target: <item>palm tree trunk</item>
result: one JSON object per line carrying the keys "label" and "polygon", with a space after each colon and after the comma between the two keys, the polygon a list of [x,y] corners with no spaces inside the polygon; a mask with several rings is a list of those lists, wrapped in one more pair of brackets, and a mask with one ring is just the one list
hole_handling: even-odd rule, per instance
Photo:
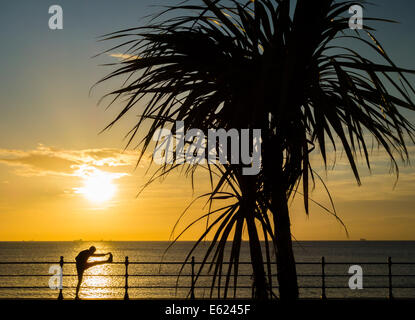
{"label": "palm tree trunk", "polygon": [[298,288],[296,267],[292,244],[290,219],[289,215],[287,190],[288,186],[287,179],[284,174],[284,160],[282,142],[275,138],[272,140],[264,139],[263,148],[265,151],[263,159],[263,163],[266,176],[265,184],[266,190],[270,195],[270,210],[272,214],[274,226],[274,246],[276,250],[277,276],[279,287],[280,298],[283,300],[297,300],[299,295]]}
{"label": "palm tree trunk", "polygon": [[268,299],[264,266],[264,262],[262,254],[262,250],[254,218],[251,211],[246,218],[249,237],[249,243],[251,259],[251,263],[253,270],[253,286],[255,291],[255,295],[253,298],[260,300]]}
{"label": "palm tree trunk", "polygon": [[279,285],[280,300],[290,300],[290,301],[298,299],[299,293],[298,288],[296,266],[292,245],[291,230],[286,194],[281,192],[278,198],[274,198],[272,202],[276,239],[275,239],[277,251],[276,257],[277,269],[277,276]]}
{"label": "palm tree trunk", "polygon": [[253,288],[255,292],[253,298],[260,300],[268,299],[266,282],[264,261],[262,253],[262,249],[255,220],[256,195],[255,184],[255,176],[242,176],[240,183],[241,189],[245,197],[242,203],[244,209],[240,210],[245,213],[245,218],[249,239],[249,244],[251,260],[251,264],[253,272]]}

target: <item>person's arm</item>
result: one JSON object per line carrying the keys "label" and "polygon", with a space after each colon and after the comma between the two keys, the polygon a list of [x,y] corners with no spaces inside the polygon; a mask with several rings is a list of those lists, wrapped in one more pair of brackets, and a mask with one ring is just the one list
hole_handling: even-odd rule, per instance
{"label": "person's arm", "polygon": [[92,254],[93,257],[103,257],[107,255],[109,253],[105,254]]}

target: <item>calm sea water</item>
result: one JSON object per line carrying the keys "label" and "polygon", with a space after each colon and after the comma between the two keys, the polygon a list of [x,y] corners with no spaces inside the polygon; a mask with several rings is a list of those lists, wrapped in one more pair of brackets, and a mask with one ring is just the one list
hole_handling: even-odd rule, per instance
{"label": "calm sea water", "polygon": [[[169,242],[0,242],[0,262],[24,262],[59,261],[59,256],[64,256],[65,262],[73,262],[79,251],[86,249],[91,245],[95,245],[99,252],[113,252],[115,262],[124,261],[126,255],[131,262],[160,262]],[[393,262],[415,262],[415,242],[383,242],[365,241],[355,242],[295,242],[295,253],[297,262],[320,262],[323,255],[327,262],[346,262],[350,263],[373,262],[386,262],[389,255]],[[46,287],[34,289],[0,289],[0,298],[56,298],[59,292],[48,288],[50,278],[49,271],[50,265],[35,264],[31,265],[16,265],[0,264],[0,287]],[[136,288],[129,289],[130,298],[181,298],[186,297],[189,289],[167,289],[163,287],[176,285],[177,277],[166,277],[166,275],[176,275],[181,265],[139,264],[131,264],[129,270],[130,276],[128,285]],[[327,296],[331,298],[352,297],[387,297],[388,289],[374,289],[369,287],[389,286],[387,276],[378,277],[374,274],[388,275],[388,265],[361,265],[363,269],[363,290],[348,290],[349,277],[348,272],[350,265],[327,265],[326,270],[327,277],[326,286],[343,287],[348,289],[327,289]],[[108,264],[91,268],[86,273],[80,296],[84,298],[122,298],[124,293],[124,277],[125,267],[121,264]],[[415,265],[393,265],[393,286],[415,287],[415,277],[404,277],[400,275],[415,275]],[[63,294],[65,298],[73,298],[77,279],[73,263],[64,266]],[[165,256],[163,261],[182,261],[192,246],[192,242],[180,242],[171,248]],[[250,265],[242,265],[239,273],[247,275],[239,278],[238,285],[248,287],[252,285]],[[299,275],[321,274],[321,265],[301,265],[297,267]],[[299,277],[300,286],[321,287],[321,277],[306,277]],[[394,297],[415,297],[415,289],[394,289]],[[321,296],[321,289],[300,289],[301,297],[312,297],[317,298]],[[210,296],[210,289],[198,288],[195,297],[206,298]],[[249,250],[245,242],[241,253],[241,261],[249,261]],[[251,289],[238,289],[236,293],[239,298],[251,296]],[[210,277],[201,277],[196,286],[208,286],[212,283]],[[181,277],[178,282],[179,286],[190,286],[190,277]],[[195,253],[196,262],[201,260],[201,251]],[[190,272],[189,267],[182,271],[186,274]],[[207,249],[208,243],[204,243],[203,247]],[[42,277],[28,275],[44,275]],[[16,275],[26,275],[21,277]]]}

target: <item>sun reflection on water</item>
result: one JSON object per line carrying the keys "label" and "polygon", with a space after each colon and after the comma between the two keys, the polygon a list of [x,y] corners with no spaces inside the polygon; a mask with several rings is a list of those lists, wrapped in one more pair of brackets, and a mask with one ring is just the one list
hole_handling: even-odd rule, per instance
{"label": "sun reflection on water", "polygon": [[[110,277],[106,276],[110,274],[109,271],[110,268],[109,265],[100,265],[91,268],[85,272],[84,279],[82,286],[82,292],[84,297],[94,299],[99,298],[103,298],[103,296],[108,295],[110,292],[109,286],[110,288],[112,286]],[[103,276],[96,276],[101,275]]]}

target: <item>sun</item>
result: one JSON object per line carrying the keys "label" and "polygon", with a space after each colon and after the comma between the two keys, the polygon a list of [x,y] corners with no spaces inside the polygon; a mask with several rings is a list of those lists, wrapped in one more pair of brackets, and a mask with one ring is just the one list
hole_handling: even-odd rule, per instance
{"label": "sun", "polygon": [[117,190],[116,186],[113,182],[113,178],[110,174],[97,170],[92,175],[84,176],[84,183],[83,187],[77,189],[77,193],[81,194],[87,199],[92,202],[97,203],[102,203],[111,200],[114,196]]}

